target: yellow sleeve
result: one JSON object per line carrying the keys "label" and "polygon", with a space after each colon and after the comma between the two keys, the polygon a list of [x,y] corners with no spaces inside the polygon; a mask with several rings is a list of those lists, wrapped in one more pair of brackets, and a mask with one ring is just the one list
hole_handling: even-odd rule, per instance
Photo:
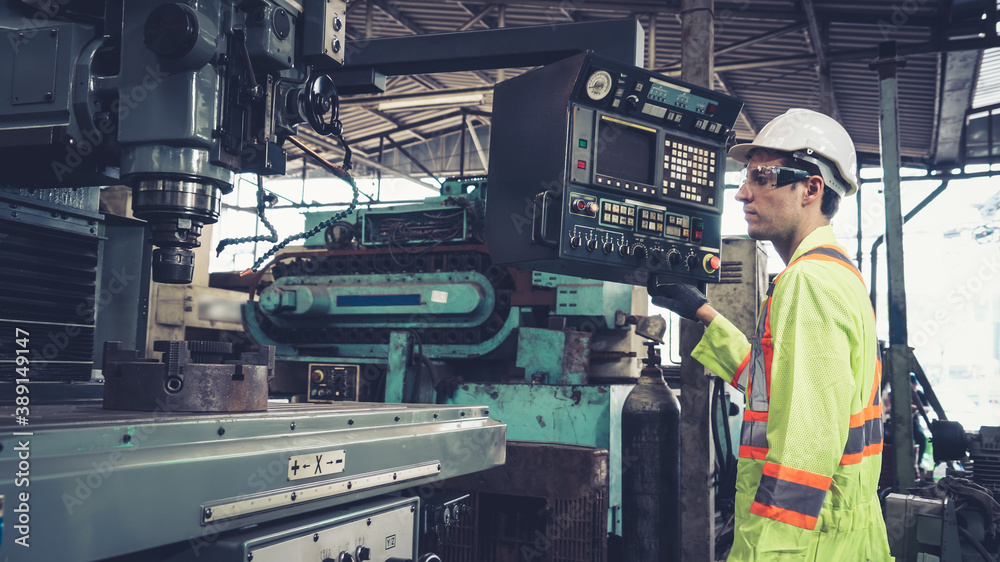
{"label": "yellow sleeve", "polygon": [[852,370],[852,355],[858,344],[858,323],[842,296],[835,291],[836,279],[821,279],[798,269],[788,271],[777,285],[771,307],[770,323],[774,349],[771,367],[769,408],[767,426],[768,451],[761,480],[747,519],[740,531],[758,536],[758,552],[775,554],[762,560],[804,558],[832,482],[832,477],[842,458],[848,433],[852,402],[856,387]]}
{"label": "yellow sleeve", "polygon": [[745,335],[734,325],[721,314],[716,316],[706,329],[702,338],[692,352],[693,357],[714,373],[728,382],[732,382],[734,374],[742,362],[747,356],[751,347]]}

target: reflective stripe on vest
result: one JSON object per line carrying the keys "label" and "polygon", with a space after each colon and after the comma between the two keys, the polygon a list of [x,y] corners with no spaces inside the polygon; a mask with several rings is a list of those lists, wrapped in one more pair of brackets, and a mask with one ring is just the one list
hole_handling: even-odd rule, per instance
{"label": "reflective stripe on vest", "polygon": [[858,464],[866,457],[881,453],[883,448],[883,432],[882,407],[880,402],[881,380],[881,362],[876,350],[876,371],[870,397],[865,408],[859,414],[853,414],[850,419],[848,438],[845,447],[845,451],[840,464],[845,465]]}
{"label": "reflective stripe on vest", "polygon": [[[773,349],[770,327],[770,312],[772,293],[783,272],[769,286],[766,299],[761,306],[750,351],[735,373],[733,385],[747,394],[747,408],[744,413],[739,454],[741,458],[765,460],[769,449],[767,430]],[[765,463],[762,476],[750,512],[759,515],[807,529],[814,529],[832,479],[823,476],[771,463]],[[870,397],[862,411],[850,417],[848,438],[840,465],[857,464],[870,455],[881,453],[883,433],[880,399],[881,363],[876,351],[875,375]],[[804,259],[835,261],[849,268],[864,283],[863,278],[850,260],[835,246],[820,246],[805,253],[788,266]]]}
{"label": "reflective stripe on vest", "polygon": [[771,463],[766,463],[763,468],[762,475],[750,512],[755,514],[810,530],[815,529],[826,494],[832,482],[832,478],[821,476],[813,473]]}

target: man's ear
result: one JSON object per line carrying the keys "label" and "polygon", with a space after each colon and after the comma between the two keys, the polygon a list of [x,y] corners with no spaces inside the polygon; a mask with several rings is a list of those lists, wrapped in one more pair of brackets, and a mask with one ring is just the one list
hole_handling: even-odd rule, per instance
{"label": "man's ear", "polygon": [[802,206],[808,206],[817,200],[821,200],[825,186],[825,181],[820,175],[814,175],[804,181],[805,187],[802,192]]}

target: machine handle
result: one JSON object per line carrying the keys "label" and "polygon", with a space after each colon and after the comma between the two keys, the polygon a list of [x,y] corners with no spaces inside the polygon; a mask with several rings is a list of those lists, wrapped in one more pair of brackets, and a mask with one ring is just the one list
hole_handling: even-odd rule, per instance
{"label": "machine handle", "polygon": [[538,206],[540,198],[540,211],[532,214],[532,241],[539,245],[549,247],[556,247],[558,244],[558,240],[553,240],[548,237],[548,215],[549,211],[548,200],[557,198],[548,190],[536,195],[535,201]]}

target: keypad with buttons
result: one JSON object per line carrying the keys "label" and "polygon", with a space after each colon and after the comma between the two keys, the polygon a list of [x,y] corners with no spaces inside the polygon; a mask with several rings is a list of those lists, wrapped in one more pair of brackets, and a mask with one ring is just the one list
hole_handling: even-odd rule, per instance
{"label": "keypad with buttons", "polygon": [[605,224],[633,229],[636,223],[636,209],[634,206],[616,203],[608,201],[603,201],[601,209],[601,222]]}
{"label": "keypad with buttons", "polygon": [[640,208],[638,211],[638,218],[637,229],[639,232],[648,233],[662,234],[664,230],[664,212]]}
{"label": "keypad with buttons", "polygon": [[715,206],[718,155],[715,150],[683,141],[666,139],[664,143],[664,151],[662,196],[682,200]]}

